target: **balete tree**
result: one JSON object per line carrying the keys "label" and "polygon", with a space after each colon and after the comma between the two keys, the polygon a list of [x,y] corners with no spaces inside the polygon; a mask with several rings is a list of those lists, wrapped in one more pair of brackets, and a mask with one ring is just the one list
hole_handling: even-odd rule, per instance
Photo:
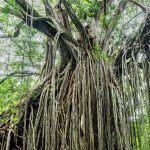
{"label": "balete tree", "polygon": [[[18,104],[19,111],[16,115],[19,119],[14,126],[11,119],[0,127],[0,149],[13,150],[13,149],[32,150],[93,150],[112,150],[149,149],[150,134],[145,134],[149,131],[150,113],[150,68],[150,49],[149,45],[150,41],[150,15],[148,7],[138,2],[130,0],[119,0],[121,1],[106,0],[102,1],[98,0],[86,0],[82,1],[78,0],[74,1],[70,0],[60,0],[51,2],[48,0],[41,0],[45,10],[43,14],[36,10],[31,3],[26,0],[4,0],[6,5],[3,11],[7,9],[7,13],[17,17],[21,20],[21,23],[42,33],[47,39],[45,61],[37,84],[27,93],[24,96]],[[136,31],[132,34],[128,34],[127,28],[131,28],[129,22],[134,18],[143,19],[144,18]],[[19,37],[20,26],[20,22],[11,38]],[[136,11],[136,15],[140,12],[144,16],[136,17],[130,18],[127,14],[132,13]],[[123,18],[129,21],[123,29],[120,28]]]}

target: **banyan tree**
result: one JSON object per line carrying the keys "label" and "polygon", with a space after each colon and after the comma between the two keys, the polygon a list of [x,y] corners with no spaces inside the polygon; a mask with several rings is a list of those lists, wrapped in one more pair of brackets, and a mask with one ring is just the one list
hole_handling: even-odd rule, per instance
{"label": "banyan tree", "polygon": [[[53,6],[49,0],[42,0],[45,10],[45,14],[41,14],[37,11],[25,0],[4,0],[9,6],[9,13],[21,19],[12,37],[19,36],[19,29],[21,24],[25,24],[29,27],[35,29],[46,36],[47,40],[47,48],[45,56],[45,63],[41,69],[41,73],[36,85],[22,98],[17,106],[19,108],[18,117],[18,122],[12,126],[11,119],[4,125],[0,127],[0,149],[13,150],[19,149],[26,150],[112,150],[120,150],[141,149],[145,150],[150,148],[150,136],[148,132],[150,120],[150,27],[150,15],[149,8],[141,3],[130,0],[122,0],[115,2],[113,0],[95,1],[98,8],[92,17],[85,16],[81,19],[77,14],[70,0],[60,0]],[[130,36],[126,37],[118,43],[114,44],[116,38],[114,32],[115,28],[119,22],[121,16],[128,5],[136,6],[143,13],[142,22],[136,32]],[[116,7],[107,20],[107,12],[115,5]],[[88,17],[88,24],[85,25],[85,20]],[[139,61],[139,57],[142,57],[142,61]],[[105,25],[105,28],[100,25]]]}

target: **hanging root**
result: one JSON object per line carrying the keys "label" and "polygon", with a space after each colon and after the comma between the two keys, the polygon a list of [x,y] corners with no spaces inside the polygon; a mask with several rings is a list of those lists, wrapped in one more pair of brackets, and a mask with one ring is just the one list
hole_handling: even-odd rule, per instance
{"label": "hanging root", "polygon": [[[54,149],[84,149],[82,150],[91,149],[91,150],[98,149],[109,149],[113,150],[130,149],[129,146],[125,116],[123,101],[123,97],[122,92],[113,75],[113,72],[110,65],[106,62],[103,61],[95,62],[91,56],[87,56],[86,58],[79,57],[77,61],[78,61],[75,67],[68,65],[68,69],[65,70],[63,74],[59,75],[56,70],[52,70],[51,75],[44,83],[40,91],[38,91],[38,95],[34,101],[34,103],[29,103],[33,97],[28,98],[27,106],[20,121],[17,126],[16,133],[17,146],[23,149],[41,149],[45,150],[49,149],[53,150]],[[12,146],[10,142],[10,133],[8,133],[7,147]]]}

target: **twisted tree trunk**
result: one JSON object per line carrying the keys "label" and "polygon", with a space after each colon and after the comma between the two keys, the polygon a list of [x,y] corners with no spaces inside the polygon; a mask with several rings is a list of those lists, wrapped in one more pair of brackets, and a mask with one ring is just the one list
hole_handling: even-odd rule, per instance
{"label": "twisted tree trunk", "polygon": [[[27,3],[23,0],[16,0],[16,3],[25,11],[21,11],[22,19],[26,22],[28,26],[32,25],[34,28],[48,36],[47,43],[47,50],[45,63],[43,67],[39,84],[25,97],[19,105],[24,108],[20,115],[20,119],[16,127],[15,134],[11,130],[7,133],[1,133],[4,142],[1,145],[1,149],[15,149],[32,150],[30,149],[39,150],[53,150],[60,149],[77,150],[81,149],[86,150],[129,150],[130,148],[129,135],[124,104],[125,96],[114,72],[113,64],[108,62],[103,59],[96,59],[93,55],[91,50],[92,48],[87,34],[84,28],[73,12],[72,8],[66,0],[61,0],[66,9],[64,13],[62,10],[62,17],[67,11],[67,13],[76,27],[81,37],[83,46],[78,45],[78,41],[72,38],[67,18],[60,23],[58,17],[55,13],[47,0],[44,1],[47,17],[50,19],[43,18]],[[108,30],[104,39],[101,44],[104,51],[107,49],[107,46],[113,27]],[[126,2],[122,0],[114,16],[114,23],[121,10],[125,8]],[[56,51],[60,52],[61,61],[58,67],[55,65],[56,59]],[[118,63],[122,57],[120,53],[116,59],[115,67],[121,68]],[[60,2],[57,7],[61,8]]]}

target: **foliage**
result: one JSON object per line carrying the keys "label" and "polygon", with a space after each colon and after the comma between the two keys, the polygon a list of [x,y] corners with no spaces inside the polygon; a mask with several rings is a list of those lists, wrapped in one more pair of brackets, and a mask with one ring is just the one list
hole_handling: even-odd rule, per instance
{"label": "foliage", "polygon": [[[9,39],[0,39],[1,46],[0,51],[0,53],[5,54],[4,57],[5,58],[9,57],[8,61],[0,62],[0,69],[3,73],[4,74],[9,74],[12,72],[16,72],[31,71],[39,73],[39,69],[42,64],[42,61],[44,57],[43,52],[45,48],[45,44],[46,42],[45,38],[34,29],[30,28],[29,28],[25,25],[23,25],[20,30],[20,36],[14,39],[13,38]],[[0,84],[0,112],[2,112],[9,109],[15,110],[15,106],[18,102],[22,95],[27,91],[28,91],[36,78],[35,76],[23,76],[25,75],[21,74],[18,76],[14,77],[12,76],[7,79],[3,84]],[[18,10],[13,8],[14,4],[14,1],[10,1],[9,0],[10,4],[5,4],[0,7],[0,13],[1,11],[0,19],[0,23],[2,26],[1,30],[3,33],[1,34],[11,35],[16,27],[18,23],[19,19],[15,18],[14,17],[13,19],[11,15],[9,15],[10,13],[14,14],[18,13]],[[9,52],[2,48],[10,49],[9,48],[10,43],[11,45],[11,52]],[[0,82],[4,77],[5,79],[5,76],[1,76],[3,77],[0,77]],[[4,65],[5,63],[5,65],[9,71],[5,70]]]}
{"label": "foliage", "polygon": [[101,60],[103,60],[107,62],[111,62],[111,59],[106,52],[103,52],[100,47],[100,46],[95,44],[92,48],[93,55],[96,59]]}
{"label": "foliage", "polygon": [[82,0],[84,1],[79,0],[73,1],[75,0],[70,0],[70,1],[73,5],[74,9],[76,10],[77,16],[78,16],[82,19],[86,19],[86,17],[93,17],[98,13],[99,9],[99,7],[100,7],[98,2],[95,0],[90,1],[92,0]]}
{"label": "foliage", "polygon": [[21,98],[21,97],[24,92],[25,94],[27,90],[28,91],[31,86],[32,80],[33,79],[28,77],[21,79],[17,78],[13,78],[11,77],[7,79],[4,83],[0,85],[0,112],[2,112],[9,109],[14,107],[15,108],[14,106],[18,103],[18,99]]}

